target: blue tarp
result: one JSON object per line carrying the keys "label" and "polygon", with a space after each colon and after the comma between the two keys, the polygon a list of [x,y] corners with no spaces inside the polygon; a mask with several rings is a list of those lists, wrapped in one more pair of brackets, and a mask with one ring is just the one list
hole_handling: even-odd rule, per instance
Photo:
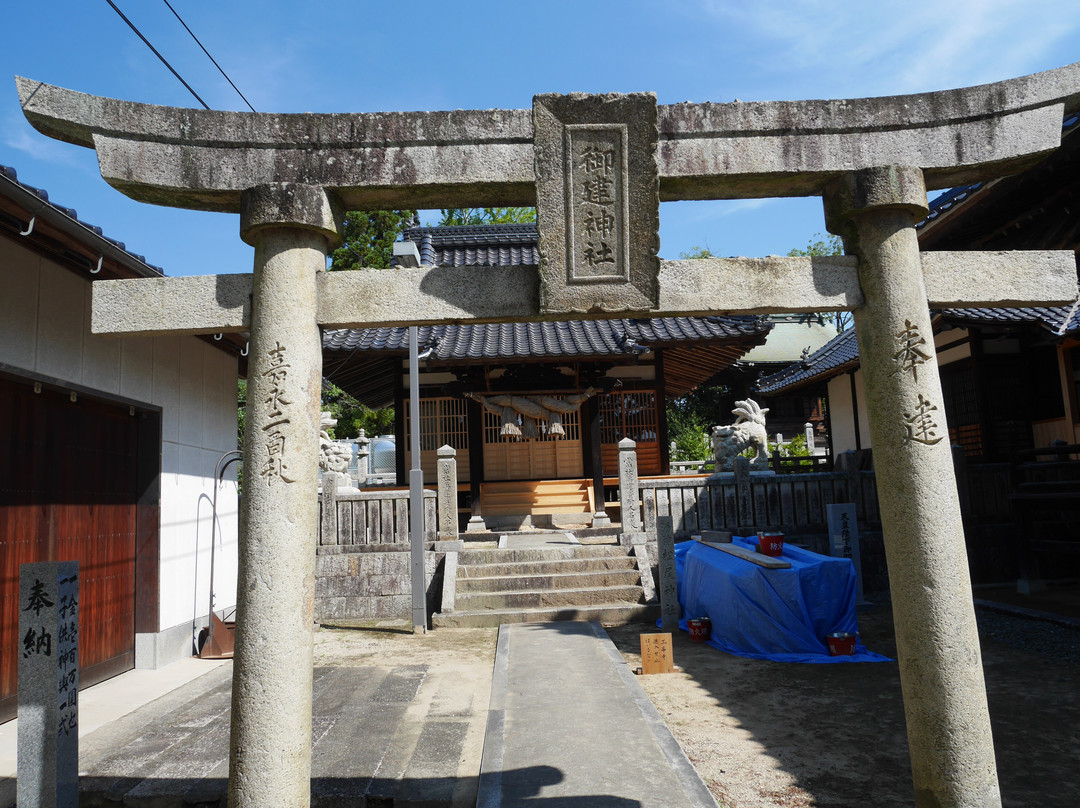
{"label": "blue tarp", "polygon": [[[854,655],[830,657],[824,636],[834,632],[857,632],[855,599],[856,579],[851,560],[827,557],[790,545],[784,545],[783,560],[791,563],[791,569],[768,569],[695,541],[680,542],[675,548],[678,594],[683,616],[679,627],[687,631],[686,618],[708,617],[713,625],[709,644],[728,653],[751,658],[790,662],[825,663],[891,661],[857,643]],[[755,549],[756,538],[735,537],[734,542],[748,549]]]}

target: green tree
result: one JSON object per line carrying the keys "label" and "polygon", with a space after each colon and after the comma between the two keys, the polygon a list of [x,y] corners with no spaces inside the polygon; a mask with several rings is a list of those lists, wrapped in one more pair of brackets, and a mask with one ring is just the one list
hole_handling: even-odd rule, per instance
{"label": "green tree", "polygon": [[328,411],[338,421],[337,425],[327,433],[332,437],[340,439],[357,437],[360,429],[364,429],[366,435],[370,437],[393,432],[394,420],[394,412],[392,408],[376,410],[369,408],[329,381],[324,380],[321,401],[322,411]]}
{"label": "green tree", "polygon": [[673,460],[709,460],[713,455],[709,434],[713,426],[730,422],[735,398],[729,386],[719,383],[714,377],[683,397],[666,402],[669,439],[676,444]]}
{"label": "green tree", "polygon": [[389,268],[393,254],[393,244],[401,236],[402,232],[415,222],[416,210],[391,210],[387,211],[354,211],[346,214],[343,230],[343,245],[333,252],[330,270],[348,270],[362,268]]}
{"label": "green tree", "polygon": [[536,222],[536,210],[532,207],[499,207],[497,208],[465,208],[441,209],[442,216],[437,226],[454,226]]}

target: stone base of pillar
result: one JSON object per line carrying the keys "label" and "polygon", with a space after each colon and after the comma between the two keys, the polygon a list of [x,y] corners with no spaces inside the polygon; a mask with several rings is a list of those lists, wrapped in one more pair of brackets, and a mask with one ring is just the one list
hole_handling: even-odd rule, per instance
{"label": "stone base of pillar", "polygon": [[1043,593],[1047,591],[1047,586],[1046,581],[1040,578],[1033,578],[1031,579],[1019,579],[1017,582],[1017,592],[1026,595],[1031,595]]}
{"label": "stone base of pillar", "polygon": [[647,541],[647,534],[644,532],[637,531],[639,532],[624,532],[619,534],[619,544],[623,546],[630,546],[640,544],[645,544]]}
{"label": "stone base of pillar", "polygon": [[487,526],[482,517],[478,515],[474,515],[469,520],[466,528],[466,532],[472,532],[487,531]]}
{"label": "stone base of pillar", "polygon": [[595,528],[600,527],[610,527],[612,523],[610,518],[604,511],[599,511],[594,514],[592,518],[591,526]]}

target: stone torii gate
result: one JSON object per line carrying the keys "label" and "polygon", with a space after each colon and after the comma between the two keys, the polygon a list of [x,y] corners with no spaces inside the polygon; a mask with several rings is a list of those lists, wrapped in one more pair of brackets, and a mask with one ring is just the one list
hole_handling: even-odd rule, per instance
{"label": "stone torii gate", "polygon": [[[1058,145],[1064,114],[1080,107],[1080,63],[1049,72],[975,88],[882,99],[657,106],[654,95],[536,96],[532,110],[354,114],[249,114],[159,107],[89,96],[19,78],[17,82],[24,113],[40,132],[96,150],[104,179],[134,199],[172,206],[241,213],[241,237],[255,246],[254,274],[95,282],[92,323],[95,333],[132,334],[251,332],[248,417],[243,452],[248,479],[242,515],[229,801],[234,807],[309,804],[313,597],[321,355],[319,328],[554,319],[853,310],[867,388],[917,806],[987,808],[1000,802],[962,527],[927,307],[1064,304],[1076,298],[1076,268],[1072,252],[919,253],[914,226],[927,212],[927,191],[1016,172]],[[537,204],[542,267],[323,271],[328,250],[338,243],[343,210]],[[844,237],[844,258],[658,260],[659,200],[823,196],[828,228]]]}

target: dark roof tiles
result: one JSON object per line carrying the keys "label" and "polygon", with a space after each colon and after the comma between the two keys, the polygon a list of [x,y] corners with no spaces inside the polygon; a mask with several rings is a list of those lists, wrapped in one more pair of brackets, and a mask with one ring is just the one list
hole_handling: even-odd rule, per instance
{"label": "dark roof tiles", "polygon": [[[770,327],[751,318],[719,317],[708,323],[702,318],[661,318],[636,324],[627,320],[552,322],[432,326],[419,329],[418,338],[422,347],[438,340],[430,359],[437,361],[554,357],[572,355],[632,355],[633,351],[619,343],[627,336],[644,345],[685,342],[691,340],[718,341],[763,335]],[[406,353],[408,349],[408,332],[406,328],[327,330],[322,341],[326,350],[339,351]]]}

